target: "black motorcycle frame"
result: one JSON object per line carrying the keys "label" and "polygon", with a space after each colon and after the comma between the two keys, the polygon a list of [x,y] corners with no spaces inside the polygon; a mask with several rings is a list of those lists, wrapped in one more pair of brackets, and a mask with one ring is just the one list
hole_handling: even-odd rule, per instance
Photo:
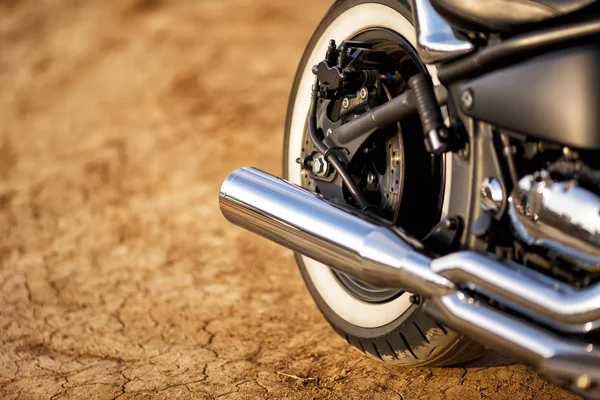
{"label": "black motorcycle frame", "polygon": [[[479,207],[479,188],[484,179],[491,176],[498,179],[505,193],[511,193],[515,183],[510,178],[510,146],[508,142],[510,136],[529,137],[579,149],[600,150],[600,48],[598,40],[600,33],[600,20],[592,20],[525,33],[477,49],[474,53],[438,65],[438,76],[442,85],[436,87],[435,93],[440,106],[447,105],[455,135],[460,135],[462,144],[444,155],[452,158],[452,207],[448,214],[462,216],[465,228],[461,233],[460,247],[485,250],[489,247],[489,234],[494,226],[496,217],[491,217]],[[375,108],[363,116],[336,129],[325,141],[328,147],[351,147],[355,150],[377,129],[389,126],[416,112],[415,95],[409,90],[393,100]]]}

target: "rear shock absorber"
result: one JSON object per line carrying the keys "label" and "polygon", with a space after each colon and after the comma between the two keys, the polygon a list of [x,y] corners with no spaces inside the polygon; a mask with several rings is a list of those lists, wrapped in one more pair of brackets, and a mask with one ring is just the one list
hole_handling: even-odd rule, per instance
{"label": "rear shock absorber", "polygon": [[421,121],[425,138],[425,145],[428,152],[440,155],[450,148],[450,137],[449,132],[444,123],[440,107],[436,100],[433,83],[431,79],[430,75],[421,73],[411,77],[408,82],[409,86],[413,91],[415,98],[417,111]]}

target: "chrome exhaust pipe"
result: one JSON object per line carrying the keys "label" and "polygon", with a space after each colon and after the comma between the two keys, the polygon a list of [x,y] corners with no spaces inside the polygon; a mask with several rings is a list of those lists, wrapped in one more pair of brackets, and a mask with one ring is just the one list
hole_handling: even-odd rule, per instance
{"label": "chrome exhaust pipe", "polygon": [[242,168],[230,174],[223,184],[219,200],[223,215],[233,223],[261,235],[286,247],[372,284],[384,287],[401,288],[427,296],[438,296],[462,288],[471,287],[528,316],[561,331],[585,333],[600,326],[600,284],[577,290],[537,272],[475,252],[463,251],[433,260],[417,251],[418,243],[396,231],[389,225],[379,221],[370,221],[326,200],[322,196],[281,179],[252,168]]}
{"label": "chrome exhaust pipe", "polygon": [[538,326],[492,308],[473,299],[460,292],[428,300],[424,305],[426,313],[439,322],[452,328],[490,348],[494,349],[527,363],[541,374],[558,383],[568,386],[571,390],[588,398],[600,399],[600,352],[591,344],[569,339],[552,333]]}
{"label": "chrome exhaust pipe", "polygon": [[219,201],[222,213],[229,221],[286,247],[372,284],[382,287],[402,288],[413,292],[431,295],[440,295],[454,291],[454,285],[445,278],[429,269],[430,258],[418,253],[387,226],[375,221],[366,221],[363,216],[355,215],[323,199],[320,195],[253,168],[242,168],[229,175],[222,185]]}
{"label": "chrome exhaust pipe", "polygon": [[590,344],[552,333],[549,329],[516,316],[497,310],[470,297],[465,290],[473,290],[485,295],[539,323],[551,326],[556,330],[586,332],[596,328],[600,314],[600,285],[578,291],[539,273],[474,252],[459,252],[433,260],[419,252],[419,244],[384,222],[372,220],[328,201],[316,193],[252,168],[243,168],[231,173],[222,186],[219,200],[222,213],[231,222],[265,237],[299,253],[370,283],[382,287],[400,288],[423,295],[427,299],[423,309],[435,319],[490,347],[502,350],[528,363],[586,396],[600,396],[600,353]]}
{"label": "chrome exhaust pipe", "polygon": [[475,287],[475,291],[488,295],[499,302],[561,331],[585,333],[600,326],[600,285],[596,284],[583,289],[575,289],[561,282],[511,262],[497,260],[479,253],[463,251],[434,260],[431,264],[432,270],[447,278],[459,287]]}

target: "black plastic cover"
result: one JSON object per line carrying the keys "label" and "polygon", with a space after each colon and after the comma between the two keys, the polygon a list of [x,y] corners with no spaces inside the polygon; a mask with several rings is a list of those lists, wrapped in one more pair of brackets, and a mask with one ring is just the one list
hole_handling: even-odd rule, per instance
{"label": "black plastic cover", "polygon": [[596,43],[558,51],[531,59],[522,63],[505,68],[466,82],[462,86],[462,92],[472,90],[473,102],[460,103],[464,112],[475,119],[487,122],[501,128],[582,149],[600,149],[600,43]]}

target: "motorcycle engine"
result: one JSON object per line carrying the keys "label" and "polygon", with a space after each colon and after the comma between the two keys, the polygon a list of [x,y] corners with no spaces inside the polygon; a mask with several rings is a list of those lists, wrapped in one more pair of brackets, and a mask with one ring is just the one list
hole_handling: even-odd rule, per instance
{"label": "motorcycle engine", "polygon": [[551,274],[559,277],[577,287],[582,287],[600,279],[600,198],[598,185],[600,173],[577,161],[559,160],[542,169],[521,178],[509,201],[508,211],[511,223],[522,246],[522,259],[526,265],[550,270]]}

